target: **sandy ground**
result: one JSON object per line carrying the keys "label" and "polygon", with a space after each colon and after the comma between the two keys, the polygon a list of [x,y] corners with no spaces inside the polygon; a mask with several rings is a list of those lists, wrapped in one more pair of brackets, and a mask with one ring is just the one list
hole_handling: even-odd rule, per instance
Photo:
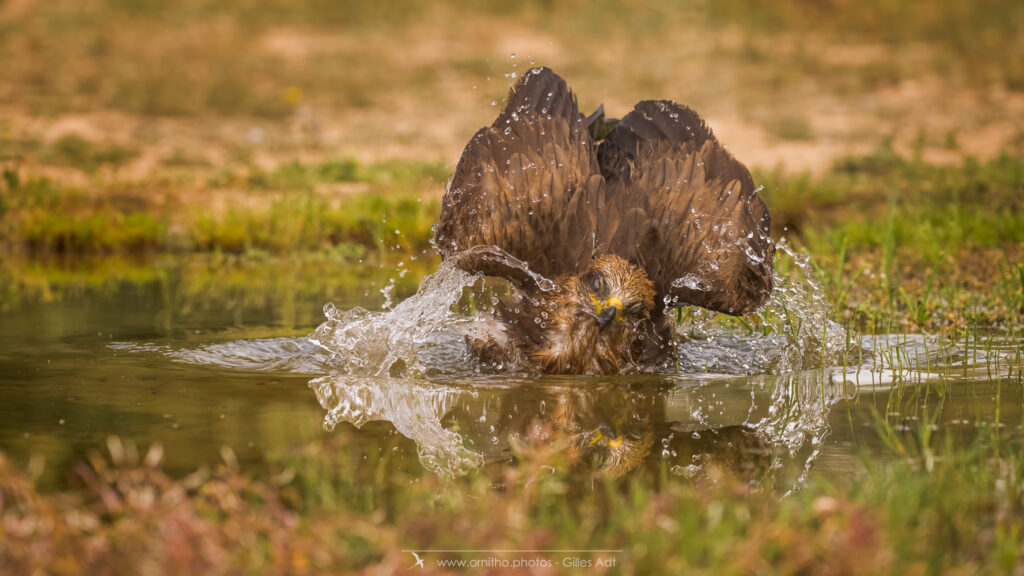
{"label": "sandy ground", "polygon": [[[608,52],[582,56],[573,52],[571,44],[543,31],[509,27],[487,41],[471,33],[456,37],[413,31],[417,44],[371,106],[356,109],[331,106],[326,95],[313,95],[296,106],[290,118],[280,121],[227,118],[163,118],[104,111],[52,116],[33,116],[14,106],[0,110],[0,137],[48,142],[72,133],[89,140],[130,145],[140,154],[117,172],[119,178],[140,179],[154,172],[164,160],[183,150],[216,168],[231,164],[237,150],[245,150],[248,161],[265,168],[286,161],[351,156],[363,161],[399,158],[446,162],[453,167],[469,137],[498,113],[494,95],[505,92],[515,79],[453,72],[445,63],[484,47],[480,56],[502,63],[509,73],[521,73],[533,62],[562,70],[586,111],[603,102],[609,116],[623,115],[636,98],[671,98],[691,105],[702,113],[721,141],[750,167],[796,172],[822,173],[838,157],[869,152],[888,140],[899,154],[910,155],[917,149],[926,161],[955,163],[967,156],[989,159],[1019,140],[1024,122],[1024,95],[996,88],[974,88],[938,74],[920,73],[870,90],[844,91],[834,88],[843,68],[870,66],[893,57],[882,45],[833,45],[804,38],[800,50],[821,51],[821,65],[834,68],[829,83],[814,77],[790,78],[781,90],[761,96],[745,88],[744,76],[757,74],[756,65],[735,65],[735,56],[744,40],[735,33],[714,35],[699,31],[675,53],[668,68],[655,63],[642,73],[657,78],[657,93],[649,93],[629,79],[638,72],[610,74],[604,87],[595,75],[575,73],[584,58],[595,70],[613,63],[628,46],[608,45]],[[353,38],[280,27],[254,39],[253,47],[294,66],[302,66],[321,55],[355,53],[366,37]],[[403,74],[434,66],[441,77],[434,84],[443,87],[429,94],[403,88]],[[88,178],[73,171],[36,166],[36,170],[81,183]],[[796,48],[777,41],[771,53],[783,67]],[[789,122],[798,133],[788,137],[771,126]],[[17,11],[18,2],[6,8]]]}

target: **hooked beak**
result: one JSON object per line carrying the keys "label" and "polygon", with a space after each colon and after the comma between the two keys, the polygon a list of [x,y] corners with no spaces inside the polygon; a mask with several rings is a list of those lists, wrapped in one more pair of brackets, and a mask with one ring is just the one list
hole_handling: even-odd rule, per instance
{"label": "hooked beak", "polygon": [[592,447],[602,440],[611,448],[618,448],[623,442],[624,438],[618,432],[603,424],[597,428],[592,439],[589,444]]}
{"label": "hooked beak", "polygon": [[596,317],[598,318],[599,328],[602,331],[615,319],[619,317],[622,309],[622,302],[620,298],[616,296],[610,297],[606,302],[602,303],[591,293],[590,298],[594,304],[596,309]]}
{"label": "hooked beak", "polygon": [[611,306],[603,309],[598,315],[598,322],[600,330],[603,331],[616,317],[618,313],[618,308]]}

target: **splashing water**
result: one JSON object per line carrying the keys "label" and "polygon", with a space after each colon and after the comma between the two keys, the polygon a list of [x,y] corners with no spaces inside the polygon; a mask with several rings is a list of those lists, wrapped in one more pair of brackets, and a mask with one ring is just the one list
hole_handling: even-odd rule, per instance
{"label": "splashing water", "polygon": [[470,361],[468,350],[458,336],[458,328],[470,322],[471,318],[456,313],[451,309],[462,297],[464,289],[472,285],[478,278],[443,262],[436,272],[423,279],[416,294],[384,312],[372,312],[358,306],[344,313],[329,302],[323,309],[327,319],[308,339],[329,353],[329,362],[334,369],[344,374],[359,376],[375,376],[442,373],[459,374]]}
{"label": "splashing water", "polygon": [[358,428],[371,421],[381,420],[390,422],[399,433],[416,441],[418,457],[424,467],[443,478],[454,478],[482,465],[484,460],[481,455],[464,446],[463,439],[457,432],[445,428],[440,421],[455,405],[465,391],[442,385],[421,384],[417,386],[408,386],[404,380],[389,378],[370,378],[339,376],[327,376],[311,380],[310,385],[322,407],[327,411],[324,421],[324,429],[331,432],[339,422],[349,422]]}
{"label": "splashing water", "polygon": [[[761,310],[739,320],[697,307],[687,308],[683,320],[675,324],[676,362],[669,372],[735,374],[783,374],[835,364],[846,353],[846,333],[841,326],[828,320],[830,307],[806,255],[796,252],[783,241],[777,247],[791,265],[787,276],[776,272],[773,295]],[[375,312],[357,307],[343,313],[330,303],[323,308],[327,319],[309,338],[329,354],[332,367],[343,374],[368,376],[437,375],[465,375],[486,372],[494,368],[482,365],[465,346],[464,335],[487,326],[482,317],[457,312],[457,305],[465,299],[466,289],[474,287],[481,277],[465,273],[448,262],[442,262],[437,271],[424,279],[415,295],[392,307],[389,299],[385,311]],[[554,283],[530,271],[527,265],[498,250],[474,255],[494,259],[533,282],[553,290]],[[677,280],[688,285],[700,281],[692,274]],[[487,296],[471,291],[482,302]]]}
{"label": "splashing water", "polygon": [[677,346],[677,370],[684,372],[704,372],[734,374],[782,374],[834,365],[846,354],[846,332],[840,325],[828,320],[830,306],[806,254],[797,253],[782,240],[776,248],[787,256],[792,265],[788,275],[775,274],[775,287],[769,300],[762,309],[740,320],[725,319],[717,313],[699,308],[688,308],[686,320],[675,325]]}
{"label": "splashing water", "polygon": [[[780,242],[779,249],[790,270],[776,275],[773,296],[762,310],[739,321],[693,307],[676,327],[676,364],[664,366],[660,375],[609,377],[581,388],[573,378],[536,380],[485,365],[472,355],[465,338],[488,324],[487,303],[494,304],[494,287],[446,262],[421,282],[415,295],[394,305],[389,299],[382,312],[357,307],[344,312],[330,303],[323,308],[327,319],[305,341],[287,338],[212,344],[188,350],[158,349],[180,361],[259,370],[288,370],[321,375],[308,383],[325,412],[324,429],[330,431],[343,421],[359,428],[371,421],[385,421],[416,444],[419,462],[427,469],[444,478],[456,477],[489,461],[506,459],[515,440],[531,433],[534,418],[542,417],[555,425],[551,443],[575,447],[581,457],[594,450],[595,429],[621,435],[622,442],[607,450],[605,467],[618,473],[639,458],[661,458],[687,475],[698,474],[703,466],[697,452],[754,442],[754,453],[784,453],[806,475],[825,437],[830,406],[844,398],[844,381],[822,368],[833,363],[844,351],[845,333],[828,319],[829,306],[807,258]],[[557,287],[502,251],[474,253],[547,290]],[[699,277],[685,277],[680,282],[699,285]],[[640,379],[627,387],[621,379]]]}
{"label": "splashing water", "polygon": [[[470,275],[444,261],[436,273],[424,279],[415,295],[387,310],[375,313],[358,307],[344,313],[329,303],[325,308],[327,319],[309,338],[326,353],[333,373],[309,383],[325,411],[324,429],[332,430],[341,421],[360,427],[370,420],[390,421],[401,434],[416,441],[421,463],[440,476],[453,477],[479,465],[486,456],[481,446],[500,444],[498,424],[475,434],[458,433],[441,424],[457,405],[473,422],[489,421],[488,409],[467,399],[478,393],[495,392],[492,381],[470,389],[452,380],[489,372],[470,352],[463,336],[478,328],[480,317],[457,310],[469,295],[479,294],[479,276]],[[792,264],[787,275],[776,274],[774,294],[762,310],[738,323],[704,309],[690,308],[687,320],[677,325],[677,364],[664,374],[707,373],[746,375],[787,375],[745,382],[750,397],[732,402],[747,409],[746,417],[725,425],[741,425],[792,456],[809,445],[812,449],[803,468],[807,471],[826,433],[829,407],[842,398],[842,387],[833,383],[829,374],[805,372],[832,363],[844,352],[845,334],[841,327],[828,321],[829,306],[806,256],[780,242],[779,251]],[[686,397],[696,405],[673,423],[674,430],[692,428],[697,437],[719,426],[711,401],[688,385]],[[498,251],[483,256],[498,259],[537,283],[551,282],[535,275],[526,265]],[[698,284],[700,279],[686,277],[679,282]],[[621,414],[618,419],[635,419],[636,415]],[[423,376],[441,381],[422,381]]]}

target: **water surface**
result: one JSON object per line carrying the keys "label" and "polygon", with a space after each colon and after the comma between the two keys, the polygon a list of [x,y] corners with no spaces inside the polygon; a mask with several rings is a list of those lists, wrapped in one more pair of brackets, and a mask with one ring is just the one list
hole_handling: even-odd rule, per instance
{"label": "water surface", "polygon": [[803,267],[793,267],[763,315],[745,325],[693,310],[680,315],[678,359],[655,374],[602,377],[537,376],[515,369],[480,365],[468,354],[461,335],[495,288],[457,271],[443,269],[418,286],[417,280],[437,264],[432,261],[388,263],[259,262],[188,258],[135,262],[43,266],[6,263],[2,278],[5,296],[0,324],[0,448],[20,461],[45,458],[43,483],[60,485],[71,464],[115,434],[143,447],[158,441],[165,447],[167,469],[178,475],[220,461],[222,446],[230,447],[244,466],[257,470],[295,446],[342,434],[355,461],[388,451],[395,465],[411,473],[449,477],[505,466],[525,441],[544,442],[563,455],[565,463],[617,477],[665,467],[682,481],[703,481],[722,468],[790,490],[813,474],[841,480],[894,457],[885,435],[934,429],[966,444],[979,434],[1019,435],[1021,428],[1020,340],[996,335],[965,342],[926,336],[852,334],[827,321],[827,304]]}

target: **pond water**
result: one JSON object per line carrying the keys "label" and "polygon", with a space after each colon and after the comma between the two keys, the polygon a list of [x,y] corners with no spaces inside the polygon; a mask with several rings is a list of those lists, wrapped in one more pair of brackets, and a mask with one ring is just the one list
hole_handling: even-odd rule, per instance
{"label": "pond water", "polygon": [[165,447],[165,468],[178,476],[221,460],[223,446],[230,447],[244,468],[255,472],[296,446],[343,434],[355,461],[388,452],[394,465],[412,473],[454,477],[474,469],[501,468],[527,437],[544,442],[565,455],[565,461],[618,477],[664,466],[679,478],[700,479],[717,467],[764,478],[785,492],[815,474],[840,480],[893,457],[885,435],[919,431],[948,432],[956,443],[969,443],[978,435],[1019,436],[1022,422],[1021,341],[998,334],[959,341],[908,335],[857,336],[827,321],[827,305],[802,261],[796,256],[764,314],[741,324],[693,310],[680,315],[678,359],[655,374],[606,377],[535,376],[477,363],[466,351],[461,336],[481,307],[502,289],[446,268],[418,283],[438,265],[430,256],[400,262],[263,261],[199,258],[35,264],[7,262],[0,269],[0,448],[20,462],[44,462],[40,483],[61,486],[72,464],[116,435],[142,447],[158,442]]}

